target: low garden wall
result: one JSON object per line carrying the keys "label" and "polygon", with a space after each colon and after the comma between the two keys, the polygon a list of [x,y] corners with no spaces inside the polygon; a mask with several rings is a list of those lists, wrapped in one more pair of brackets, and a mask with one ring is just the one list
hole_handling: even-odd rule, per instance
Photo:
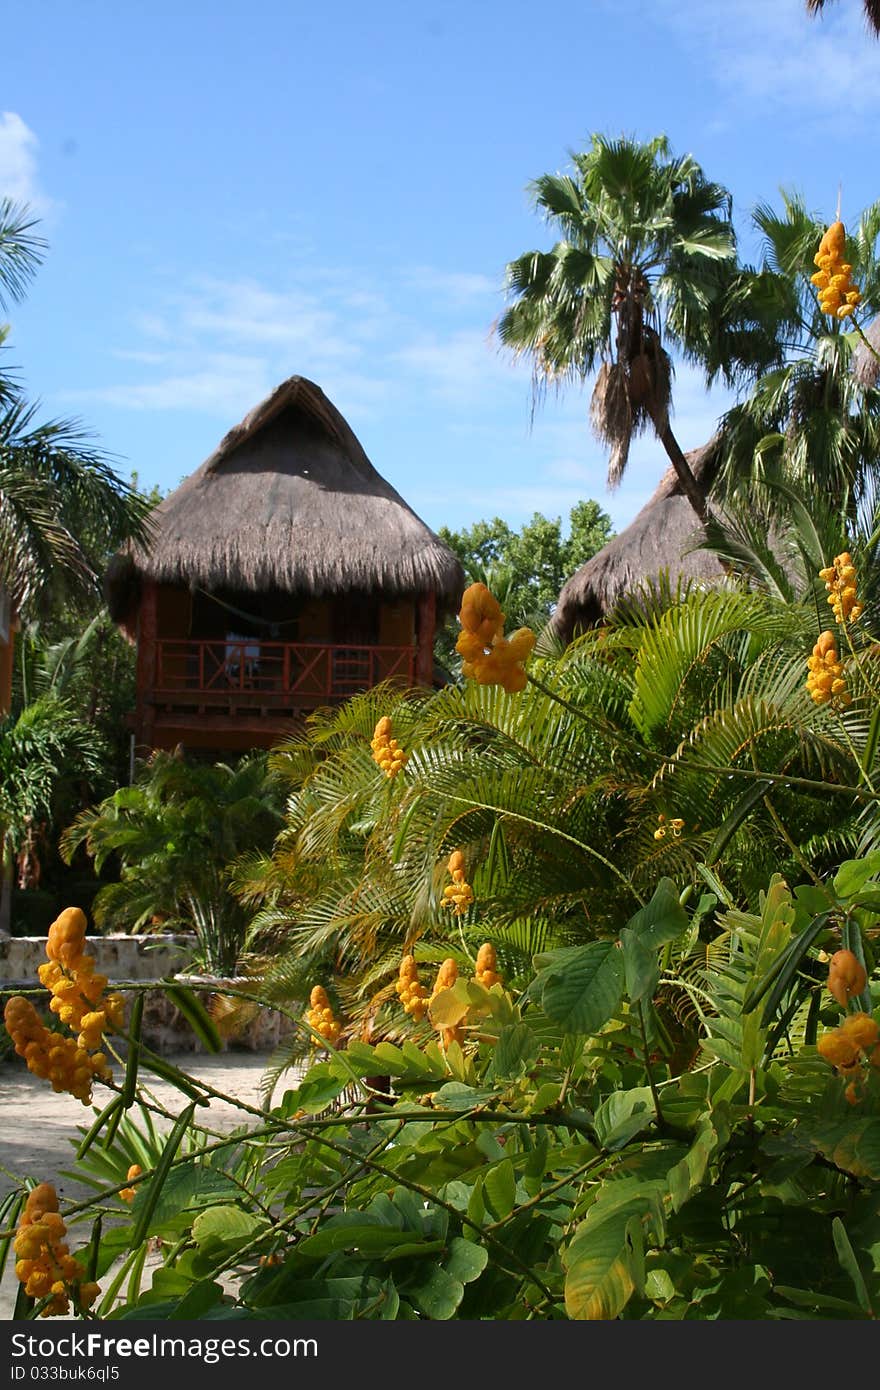
{"label": "low garden wall", "polygon": [[[168,979],[186,971],[192,948],[192,938],[181,935],[143,935],[109,934],[86,937],[88,952],[95,957],[97,972],[107,976],[110,989],[125,982]],[[160,1054],[203,1051],[203,1047],[187,1020],[161,989],[146,991],[142,1030],[144,1042]],[[39,986],[37,969],[46,959],[46,936],[41,936],[0,937],[0,1014],[3,1000],[17,990]],[[224,1039],[223,1050],[242,1048],[253,1051],[271,1050],[293,1026],[275,1011],[261,1008],[240,1032]],[[200,991],[200,997],[210,1008],[211,995]]]}

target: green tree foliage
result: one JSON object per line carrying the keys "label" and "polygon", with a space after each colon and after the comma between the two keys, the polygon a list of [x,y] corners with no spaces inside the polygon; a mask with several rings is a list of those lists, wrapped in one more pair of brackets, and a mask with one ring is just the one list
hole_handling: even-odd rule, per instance
{"label": "green tree foliage", "polygon": [[[483,582],[495,593],[505,613],[508,629],[526,625],[540,630],[553,612],[563,583],[613,536],[610,519],[594,500],[582,500],[569,510],[567,533],[563,538],[561,517],[549,518],[538,512],[517,532],[499,517],[456,531],[441,526],[438,534],[460,559],[468,582]],[[435,649],[435,658],[450,678],[454,678],[461,664],[454,650],[459,628],[454,617],[438,633]]]}
{"label": "green tree foliage", "polygon": [[9,931],[12,881],[17,867],[19,885],[25,889],[39,882],[42,863],[50,850],[53,829],[68,818],[85,797],[101,790],[106,768],[106,754],[93,730],[62,697],[51,692],[32,702],[21,713],[0,718],[0,851],[2,855],[2,902],[0,906],[0,934]]}
{"label": "green tree foliage", "polygon": [[160,924],[167,930],[191,931],[194,935],[193,963],[202,970],[223,976],[233,975],[239,966],[247,921],[244,910],[228,889],[229,866],[241,855],[270,847],[281,822],[279,790],[261,753],[244,757],[235,765],[187,763],[181,755],[156,752],[132,785],[119,789],[98,805],[80,813],[61,837],[61,853],[69,864],[81,845],[94,860],[97,873],[113,855],[121,868],[119,880],[102,886],[93,903],[96,924],[107,929],[136,930]]}
{"label": "green tree foliage", "polygon": [[563,583],[608,541],[613,534],[610,519],[594,500],[585,500],[576,504],[569,513],[568,534],[563,539],[561,517],[550,519],[538,512],[517,532],[497,516],[457,532],[442,526],[438,534],[459,557],[469,580],[498,575],[506,579],[505,608],[509,626],[532,622],[542,623],[551,615]]}

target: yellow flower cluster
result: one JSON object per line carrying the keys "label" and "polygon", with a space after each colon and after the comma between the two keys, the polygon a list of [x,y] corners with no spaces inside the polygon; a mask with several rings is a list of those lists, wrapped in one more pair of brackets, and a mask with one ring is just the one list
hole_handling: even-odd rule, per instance
{"label": "yellow flower cluster", "polygon": [[523,626],[506,639],[503,634],[504,615],[496,599],[482,583],[474,583],[465,590],[459,615],[461,630],[455,648],[463,658],[462,673],[480,684],[500,684],[509,694],[524,690],[527,680],[524,664],[535,645],[535,633]]}
{"label": "yellow flower cluster", "polygon": [[108,981],[107,977],[95,971],[95,959],[85,949],[86,917],[79,908],[68,908],[63,911],[50,927],[46,946],[47,962],[38,968],[39,981],[52,993],[50,1008],[71,1030],[79,1033],[78,1042],[89,1051],[99,1046],[107,1025],[117,1029],[123,1025],[124,1002],[121,995],[112,993],[103,998]]}
{"label": "yellow flower cluster", "polygon": [[41,1183],[30,1192],[18,1224],[14,1247],[17,1258],[15,1271],[27,1294],[38,1300],[51,1295],[50,1301],[41,1312],[42,1316],[65,1316],[69,1311],[70,1297],[83,1309],[89,1308],[100,1292],[99,1284],[83,1280],[84,1269],[69,1252],[69,1247],[64,1238],[67,1233],[66,1225],[59,1212],[57,1195],[53,1184]]}
{"label": "yellow flower cluster", "polygon": [[856,582],[856,571],[849,551],[835,557],[832,565],[819,571],[819,575],[829,593],[828,602],[832,607],[836,620],[843,625],[848,621],[855,621],[862,615],[863,607],[858,601]]}
{"label": "yellow flower cluster", "polygon": [[[122,1200],[130,1204],[134,1201],[137,1189],[131,1186],[120,1189],[119,1196]],[[142,1169],[139,1164],[135,1163],[128,1168],[126,1176],[129,1182],[134,1178],[142,1175]]]}
{"label": "yellow flower cluster", "polygon": [[413,955],[407,954],[401,959],[398,979],[395,984],[395,990],[405,1011],[417,1022],[423,1020],[428,1008],[428,989],[419,982],[417,966]]}
{"label": "yellow flower cluster", "polygon": [[666,816],[662,813],[658,815],[658,827],[654,832],[654,838],[658,841],[666,837],[667,833],[671,833],[674,838],[679,838],[683,831],[686,822],[680,818],[674,818],[670,820],[667,827]]}
{"label": "yellow flower cluster", "polygon": [[373,759],[383,770],[388,778],[393,778],[407,762],[407,754],[400,748],[396,739],[392,737],[392,722],[389,716],[383,716],[376,724],[371,744]]}
{"label": "yellow flower cluster", "polygon": [[830,959],[827,986],[829,991],[842,1008],[846,1008],[847,1004],[864,990],[867,980],[867,976],[865,968],[853,952],[847,949],[841,949],[834,953]]}
{"label": "yellow flower cluster", "polygon": [[[440,993],[453,987],[457,981],[458,975],[457,965],[454,958],[447,958],[440,965],[435,979],[431,995],[431,1001]],[[463,1035],[463,1029],[457,1025],[453,1027],[440,1026],[439,1030],[441,1041],[444,1047],[448,1047],[452,1042],[461,1042]]]}
{"label": "yellow flower cluster", "polygon": [[834,633],[829,630],[822,633],[814,646],[812,654],[807,661],[808,668],[807,689],[813,701],[818,704],[832,703],[835,708],[845,708],[851,704],[851,697],[847,690]]}
{"label": "yellow flower cluster", "polygon": [[862,299],[851,278],[852,265],[844,261],[846,235],[843,223],[837,219],[828,229],[823,236],[813,261],[819,269],[810,279],[819,291],[819,306],[823,313],[843,319],[851,315]]}
{"label": "yellow flower cluster", "polygon": [[869,1015],[859,1012],[846,1017],[840,1027],[824,1034],[818,1041],[817,1048],[820,1055],[835,1068],[838,1074],[848,1079],[845,1096],[849,1104],[855,1104],[862,1098],[864,1077],[863,1060],[874,1069],[880,1069],[880,1030],[876,1021]]}
{"label": "yellow flower cluster", "polygon": [[109,1080],[110,1072],[105,1055],[101,1051],[92,1055],[76,1041],[46,1028],[30,1001],[21,995],[9,998],[4,1009],[4,1023],[18,1055],[24,1058],[31,1073],[42,1079],[49,1079],[54,1092],[68,1092],[85,1105],[91,1104],[93,1076]]}
{"label": "yellow flower cluster", "polygon": [[475,971],[475,980],[486,988],[490,988],[494,985],[502,982],[502,978],[498,971],[497,953],[494,946],[486,941],[480,948],[477,955]]}
{"label": "yellow flower cluster", "polygon": [[455,915],[464,915],[474,900],[473,888],[466,882],[465,875],[463,853],[459,850],[455,850],[450,856],[448,862],[448,869],[453,881],[444,890],[442,906],[446,908],[451,908]]}
{"label": "yellow flower cluster", "polygon": [[337,1041],[341,1033],[341,1025],[334,1015],[325,989],[318,985],[312,988],[310,995],[310,1007],[305,1014],[305,1018],[310,1027],[328,1042],[332,1044]]}

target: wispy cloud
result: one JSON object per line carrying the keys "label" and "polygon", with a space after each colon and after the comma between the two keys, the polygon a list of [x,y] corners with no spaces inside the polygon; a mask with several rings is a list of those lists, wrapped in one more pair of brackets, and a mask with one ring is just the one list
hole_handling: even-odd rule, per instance
{"label": "wispy cloud", "polygon": [[682,5],[679,0],[655,0],[651,17],[667,26],[684,46],[712,69],[719,86],[753,112],[782,111],[801,114],[813,124],[833,119],[843,122],[880,108],[880,46],[867,35],[860,0],[829,7],[820,18],[810,19],[803,0],[729,0],[722,6]]}
{"label": "wispy cloud", "polygon": [[7,111],[0,113],[0,195],[16,202],[28,204],[35,213],[45,215],[52,205],[51,201],[40,187],[38,175],[37,160],[38,140],[36,135],[16,112]]}

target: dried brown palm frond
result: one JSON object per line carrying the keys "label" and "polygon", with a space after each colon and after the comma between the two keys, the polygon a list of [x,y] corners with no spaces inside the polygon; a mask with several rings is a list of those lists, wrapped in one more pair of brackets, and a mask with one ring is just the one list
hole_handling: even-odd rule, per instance
{"label": "dried brown palm frond", "polygon": [[634,426],[633,411],[630,399],[626,368],[620,362],[605,362],[601,368],[591,397],[590,416],[592,428],[599,439],[611,447],[608,469],[608,487],[613,489],[619,484],[626,466]]}
{"label": "dried brown palm frond", "polygon": [[869,325],[865,335],[868,345],[861,341],[852,356],[853,374],[858,383],[865,387],[877,387],[880,383],[880,316]]}

